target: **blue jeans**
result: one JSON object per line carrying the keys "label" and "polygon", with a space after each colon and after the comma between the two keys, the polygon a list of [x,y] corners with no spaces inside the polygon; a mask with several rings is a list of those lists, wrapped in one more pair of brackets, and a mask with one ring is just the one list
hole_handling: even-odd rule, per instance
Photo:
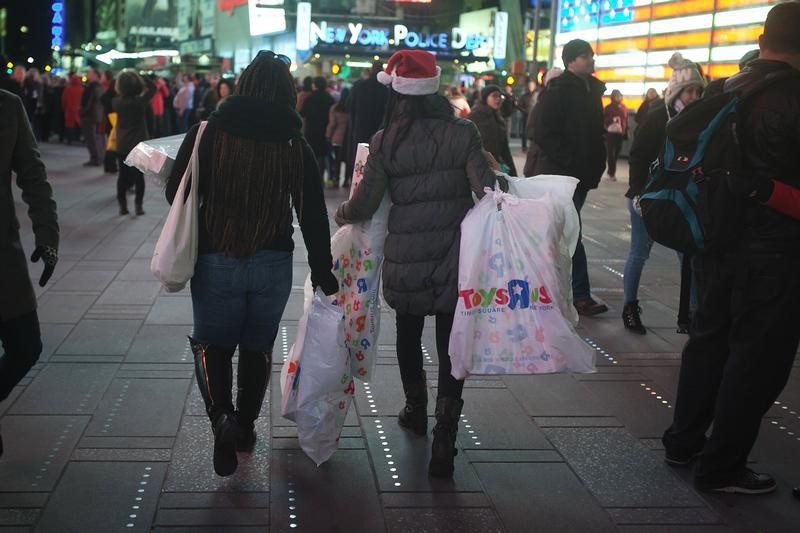
{"label": "blue jeans", "polygon": [[582,222],[580,218],[581,210],[586,200],[589,191],[579,186],[577,187],[573,196],[573,201],[578,214],[581,227],[575,251],[572,260],[572,279],[573,301],[585,300],[590,297],[590,284],[588,274],[588,268],[586,255],[584,247],[582,243]]}
{"label": "blue jeans", "polygon": [[276,337],[280,321],[291,291],[292,275],[292,252],[263,250],[244,258],[229,257],[219,253],[203,254],[198,257],[191,283],[194,324],[193,337],[199,342],[232,349],[238,345],[241,349],[262,352],[270,351]]}
{"label": "blue jeans", "polygon": [[631,238],[629,255],[625,263],[623,284],[624,286],[624,303],[626,304],[638,299],[638,290],[642,273],[645,263],[649,257],[653,242],[646,230],[643,218],[633,209],[633,199],[627,199],[628,210],[630,215],[631,229]]}
{"label": "blue jeans", "polygon": [[[648,259],[654,242],[649,236],[642,216],[637,213],[633,207],[633,199],[626,199],[631,223],[631,239],[629,255],[625,263],[623,284],[624,288],[624,303],[627,304],[638,299],[638,290],[643,269],[645,264]],[[691,283],[689,309],[692,314],[697,309],[697,284],[693,274]],[[682,260],[682,254],[678,253],[679,265]]]}

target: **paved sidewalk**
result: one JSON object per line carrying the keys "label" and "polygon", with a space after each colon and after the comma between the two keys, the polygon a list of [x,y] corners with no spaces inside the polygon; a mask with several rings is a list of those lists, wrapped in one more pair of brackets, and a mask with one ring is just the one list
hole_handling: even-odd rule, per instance
{"label": "paved sidewalk", "polygon": [[[302,306],[302,283],[306,274],[305,251],[298,231],[293,290],[276,345],[271,391],[257,425],[259,440],[253,456],[241,455],[238,473],[225,479],[214,476],[211,464],[211,432],[193,378],[192,358],[186,340],[192,324],[189,293],[165,294],[149,272],[149,261],[167,206],[160,191],[148,184],[144,217],[118,217],[115,197],[115,177],[80,166],[87,156],[83,148],[44,144],[42,149],[55,191],[62,230],[61,258],[52,282],[38,294],[45,348],[39,363],[0,408],[6,453],[0,460],[0,531],[234,531],[497,532],[708,532],[747,531],[790,532],[800,530],[800,502],[792,498],[791,487],[800,483],[800,380],[796,369],[783,396],[770,412],[751,458],[780,481],[778,493],[764,497],[708,496],[693,490],[689,471],[672,469],[663,463],[660,435],[670,422],[684,336],[675,333],[679,270],[674,252],[655,246],[642,281],[641,301],[647,336],[629,335],[621,326],[622,272],[629,240],[624,182],[603,182],[584,207],[584,235],[594,293],[610,306],[609,314],[581,321],[580,334],[597,349],[598,373],[589,375],[478,377],[467,381],[454,480],[431,480],[426,472],[431,438],[412,437],[396,425],[403,396],[394,352],[395,324],[389,308],[383,312],[377,372],[369,386],[359,384],[336,455],[319,469],[300,451],[292,423],[279,416],[278,372],[295,335]],[[437,370],[432,320],[423,334],[429,383],[435,386]],[[23,203],[17,202],[26,250],[32,250],[32,236]],[[328,193],[330,211],[346,196],[342,190]]]}

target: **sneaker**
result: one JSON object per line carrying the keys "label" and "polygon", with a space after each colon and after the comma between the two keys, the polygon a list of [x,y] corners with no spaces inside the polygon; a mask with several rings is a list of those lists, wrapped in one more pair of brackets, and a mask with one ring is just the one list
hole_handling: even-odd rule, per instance
{"label": "sneaker", "polygon": [[641,308],[638,304],[638,300],[634,300],[625,304],[623,309],[622,316],[624,327],[630,331],[644,336],[647,332],[641,321],[640,315],[642,312]]}
{"label": "sneaker", "polygon": [[683,467],[688,466],[694,462],[699,456],[699,451],[688,455],[680,455],[671,453],[667,451],[664,456],[664,461],[669,465],[675,467]]}
{"label": "sneaker", "polygon": [[754,495],[757,494],[764,494],[772,492],[777,489],[777,484],[773,477],[765,473],[758,473],[748,468],[737,481],[730,483],[712,483],[695,481],[695,487],[699,490],[707,492],[717,492]]}
{"label": "sneaker", "polygon": [[677,323],[677,328],[676,332],[679,334],[683,334],[688,335],[689,333],[689,324],[680,322]]}
{"label": "sneaker", "polygon": [[574,305],[579,315],[584,316],[594,316],[608,311],[608,307],[604,304],[598,303],[590,297],[574,301]]}

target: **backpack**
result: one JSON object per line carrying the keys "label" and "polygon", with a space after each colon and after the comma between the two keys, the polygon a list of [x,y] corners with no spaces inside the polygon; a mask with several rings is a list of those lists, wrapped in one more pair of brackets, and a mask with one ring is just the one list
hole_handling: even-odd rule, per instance
{"label": "backpack", "polygon": [[716,254],[731,250],[739,239],[744,225],[747,200],[733,192],[734,180],[745,178],[742,153],[738,132],[742,105],[753,95],[780,80],[798,75],[793,68],[768,75],[759,83],[744,94],[727,90],[722,93],[695,101],[667,123],[665,143],[659,158],[651,165],[649,180],[639,198],[644,223],[651,238],[662,245],[686,254]]}

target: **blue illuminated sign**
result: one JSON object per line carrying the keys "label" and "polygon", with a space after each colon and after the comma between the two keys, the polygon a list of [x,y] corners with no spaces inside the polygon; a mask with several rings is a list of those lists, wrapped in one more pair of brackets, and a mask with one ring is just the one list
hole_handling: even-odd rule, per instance
{"label": "blue illuminated sign", "polygon": [[412,31],[406,26],[401,24],[396,24],[391,28],[376,28],[366,27],[361,23],[349,23],[345,25],[337,26],[329,25],[326,20],[318,23],[310,22],[310,46],[312,47],[319,43],[359,45],[363,46],[441,50],[463,50],[472,51],[486,46],[492,37],[480,34],[467,34],[459,28],[452,28],[451,33],[439,32],[428,33]]}
{"label": "blue illuminated sign", "polygon": [[51,21],[51,47],[55,50],[60,50],[63,45],[64,33],[64,4],[63,0],[54,0],[51,5],[52,16]]}

